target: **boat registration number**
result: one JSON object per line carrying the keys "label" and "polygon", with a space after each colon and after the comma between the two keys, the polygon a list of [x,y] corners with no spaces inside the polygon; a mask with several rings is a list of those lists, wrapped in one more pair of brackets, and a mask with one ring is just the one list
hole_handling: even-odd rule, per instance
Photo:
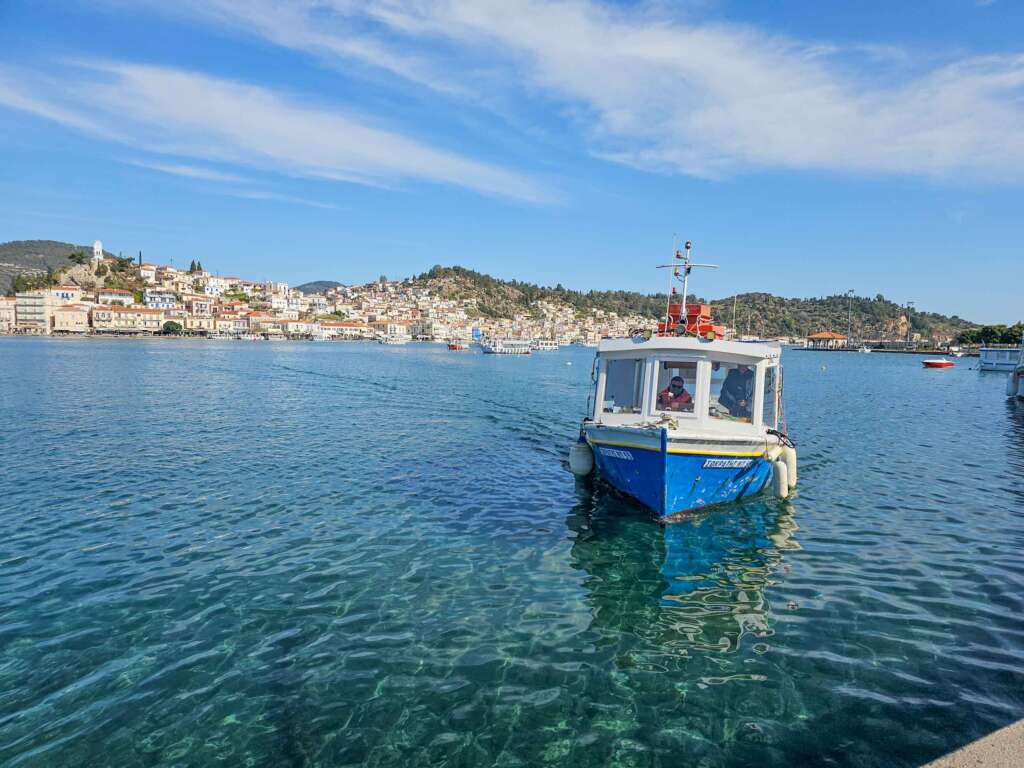
{"label": "boat registration number", "polygon": [[717,468],[740,469],[748,468],[752,463],[752,459],[708,459],[703,463],[703,468]]}
{"label": "boat registration number", "polygon": [[602,455],[614,458],[617,458],[632,461],[633,457],[630,452],[602,446],[598,446],[598,449]]}

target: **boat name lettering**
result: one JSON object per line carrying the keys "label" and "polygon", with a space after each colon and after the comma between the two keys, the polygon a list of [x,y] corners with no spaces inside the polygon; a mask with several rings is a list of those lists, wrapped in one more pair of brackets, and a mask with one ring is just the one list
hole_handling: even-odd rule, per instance
{"label": "boat name lettering", "polygon": [[602,446],[598,446],[598,449],[602,455],[609,456],[609,457],[623,459],[632,461],[633,457],[631,453],[627,451]]}
{"label": "boat name lettering", "polygon": [[752,459],[708,459],[703,463],[703,468],[732,468],[741,469],[749,467],[752,463]]}

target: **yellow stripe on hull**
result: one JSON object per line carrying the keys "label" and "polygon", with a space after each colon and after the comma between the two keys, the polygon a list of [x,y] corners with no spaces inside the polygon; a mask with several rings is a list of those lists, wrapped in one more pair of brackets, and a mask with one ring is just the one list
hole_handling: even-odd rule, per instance
{"label": "yellow stripe on hull", "polygon": [[[669,448],[668,453],[673,454],[716,456],[747,457],[758,457],[764,455],[764,451],[747,452],[725,451],[708,451],[673,448]],[[590,442],[597,445],[603,445],[613,447],[623,447],[649,451],[660,452],[660,447],[623,442],[592,439],[591,437]]]}

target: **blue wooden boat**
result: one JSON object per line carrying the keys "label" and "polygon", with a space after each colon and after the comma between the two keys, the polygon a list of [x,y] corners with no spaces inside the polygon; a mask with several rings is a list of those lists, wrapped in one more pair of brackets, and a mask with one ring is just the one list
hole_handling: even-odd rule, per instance
{"label": "blue wooden boat", "polygon": [[[769,487],[778,496],[787,497],[796,486],[796,450],[780,424],[782,381],[780,345],[772,343],[748,343],[674,334],[686,332],[686,325],[674,327],[668,322],[661,325],[662,335],[602,340],[598,346],[594,370],[594,388],[577,444],[570,450],[570,468],[580,476],[596,470],[599,478],[653,510],[663,521],[687,512],[757,494]],[[685,304],[676,317],[686,317]]]}

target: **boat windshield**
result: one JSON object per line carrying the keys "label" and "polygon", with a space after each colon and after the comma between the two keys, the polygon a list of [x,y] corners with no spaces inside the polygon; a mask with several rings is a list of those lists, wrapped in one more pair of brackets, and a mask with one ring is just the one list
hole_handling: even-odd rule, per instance
{"label": "boat windshield", "polygon": [[658,368],[656,410],[663,411],[693,413],[697,376],[697,361],[680,361],[662,360]]}
{"label": "boat windshield", "polygon": [[605,382],[602,409],[603,413],[616,414],[623,413],[636,414],[642,411],[642,386],[644,365],[642,359],[612,359],[605,362]]}
{"label": "boat windshield", "polygon": [[708,416],[713,419],[752,423],[752,415],[755,372],[753,366],[737,363],[716,362],[712,363]]}

